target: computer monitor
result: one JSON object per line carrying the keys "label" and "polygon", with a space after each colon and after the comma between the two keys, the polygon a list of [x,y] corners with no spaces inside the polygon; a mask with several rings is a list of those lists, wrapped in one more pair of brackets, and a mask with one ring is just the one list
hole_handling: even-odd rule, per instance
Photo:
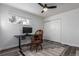
{"label": "computer monitor", "polygon": [[32,27],[23,27],[23,33],[29,34],[27,33],[32,33]]}

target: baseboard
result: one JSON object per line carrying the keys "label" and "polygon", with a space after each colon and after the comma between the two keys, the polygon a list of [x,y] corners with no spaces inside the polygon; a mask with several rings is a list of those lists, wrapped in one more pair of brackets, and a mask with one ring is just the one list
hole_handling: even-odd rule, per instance
{"label": "baseboard", "polygon": [[61,42],[51,41],[53,40],[44,39],[45,41],[49,41],[57,43],[62,44]]}
{"label": "baseboard", "polygon": [[[69,46],[71,46],[79,48],[79,45],[67,43],[60,42],[56,42],[58,43]],[[49,41],[55,42],[57,41],[53,41],[51,40],[46,39],[44,40]]]}

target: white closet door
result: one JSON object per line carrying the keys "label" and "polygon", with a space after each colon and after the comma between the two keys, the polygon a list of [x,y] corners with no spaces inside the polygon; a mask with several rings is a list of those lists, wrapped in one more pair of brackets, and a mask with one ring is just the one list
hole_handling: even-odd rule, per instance
{"label": "white closet door", "polygon": [[46,22],[44,25],[44,33],[45,39],[47,39],[53,41],[60,42],[60,35],[61,37],[60,33],[61,29],[60,30],[61,26],[61,21],[59,20],[53,20],[55,21]]}

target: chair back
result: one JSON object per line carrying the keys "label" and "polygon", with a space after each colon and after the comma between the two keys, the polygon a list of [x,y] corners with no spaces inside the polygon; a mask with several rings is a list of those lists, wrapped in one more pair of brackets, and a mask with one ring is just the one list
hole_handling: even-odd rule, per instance
{"label": "chair back", "polygon": [[35,35],[38,35],[38,39],[42,41],[43,41],[43,30],[37,30],[35,33]]}

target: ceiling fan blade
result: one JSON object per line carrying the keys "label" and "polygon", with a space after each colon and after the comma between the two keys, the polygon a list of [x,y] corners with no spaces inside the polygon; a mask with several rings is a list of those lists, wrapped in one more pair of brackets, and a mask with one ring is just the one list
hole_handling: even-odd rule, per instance
{"label": "ceiling fan blade", "polygon": [[51,6],[46,8],[52,9],[53,8],[57,8],[57,6]]}
{"label": "ceiling fan blade", "polygon": [[47,4],[45,4],[45,7],[47,7]]}
{"label": "ceiling fan blade", "polygon": [[45,11],[43,10],[40,12],[43,13]]}
{"label": "ceiling fan blade", "polygon": [[37,3],[42,7],[44,7],[42,3]]}

